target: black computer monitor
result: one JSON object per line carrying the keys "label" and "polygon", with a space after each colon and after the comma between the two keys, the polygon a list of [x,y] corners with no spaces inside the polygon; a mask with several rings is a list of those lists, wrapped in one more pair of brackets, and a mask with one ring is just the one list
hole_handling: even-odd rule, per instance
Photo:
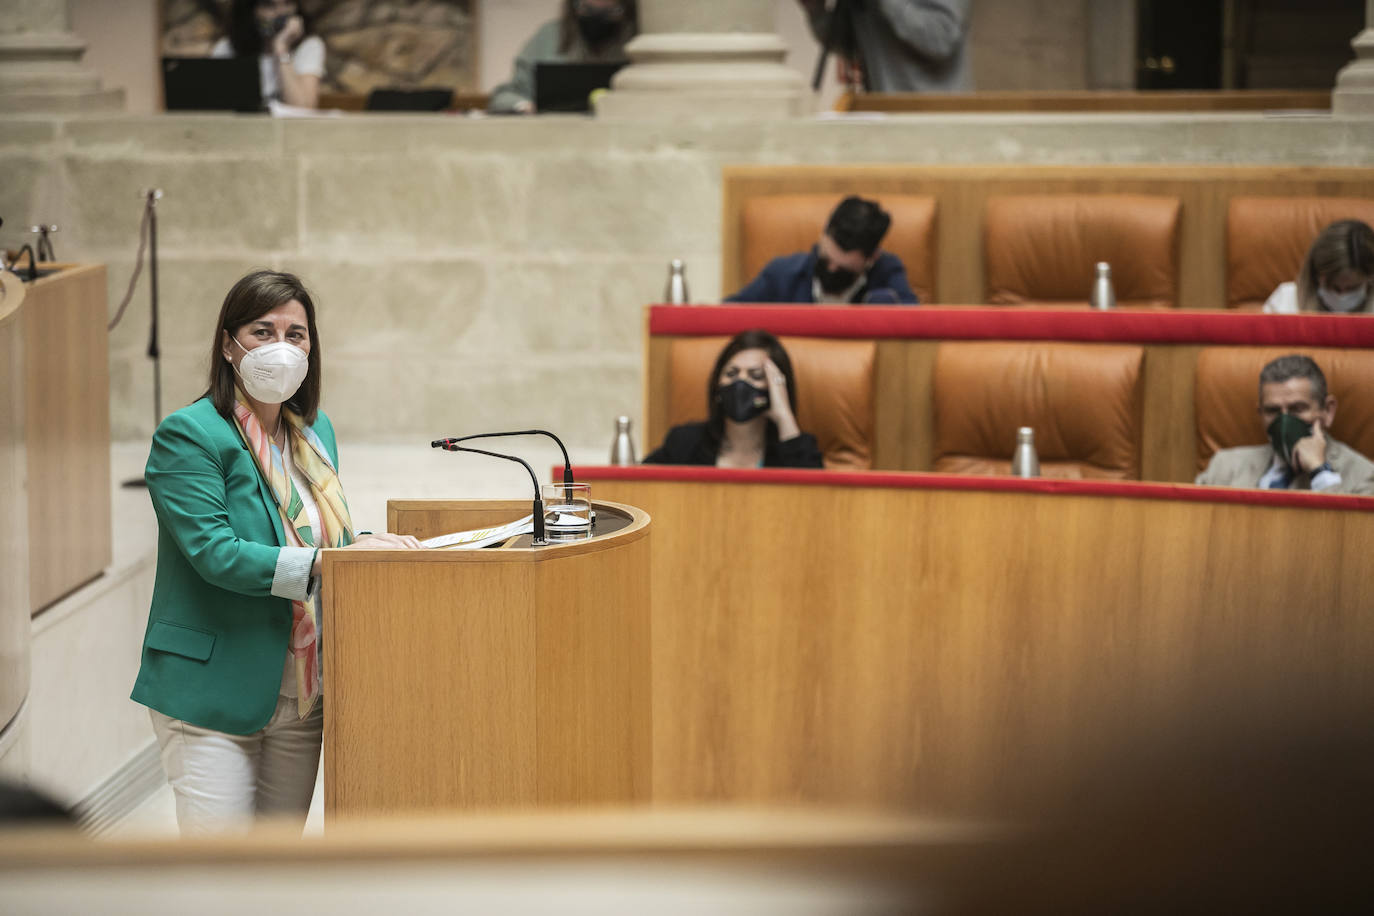
{"label": "black computer monitor", "polygon": [[534,107],[537,112],[590,112],[590,95],[594,90],[608,88],[612,77],[627,61],[599,62],[536,63],[534,73]]}
{"label": "black computer monitor", "polygon": [[258,112],[263,110],[259,65],[257,57],[212,58],[204,57],[163,57],[162,64],[165,109],[169,111],[219,111]]}
{"label": "black computer monitor", "polygon": [[401,89],[376,88],[369,93],[364,106],[367,111],[424,111],[429,112],[444,111],[451,106],[453,99],[453,90],[445,88]]}

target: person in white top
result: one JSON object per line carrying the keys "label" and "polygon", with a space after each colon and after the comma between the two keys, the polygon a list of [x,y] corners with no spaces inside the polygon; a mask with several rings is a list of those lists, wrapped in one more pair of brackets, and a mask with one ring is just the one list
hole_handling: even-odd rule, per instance
{"label": "person in white top", "polygon": [[1296,282],[1286,282],[1279,285],[1264,304],[1263,312],[1276,314],[1296,314],[1300,312],[1374,313],[1374,229],[1360,220],[1342,220],[1330,224],[1318,234],[1305,257]]}
{"label": "person in white top", "polygon": [[234,0],[228,19],[228,35],[217,42],[211,50],[211,57],[232,57],[257,56],[260,63],[261,86],[264,103],[276,101],[299,108],[317,108],[320,81],[325,72],[325,45],[322,39],[311,33],[304,14],[294,0]]}

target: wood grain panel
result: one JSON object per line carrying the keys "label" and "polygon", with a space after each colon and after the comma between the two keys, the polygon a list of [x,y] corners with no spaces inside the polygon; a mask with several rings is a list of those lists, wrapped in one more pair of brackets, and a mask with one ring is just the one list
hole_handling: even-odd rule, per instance
{"label": "wood grain panel", "polygon": [[1196,434],[1194,391],[1196,364],[1201,345],[1146,345],[1144,368],[1141,465],[1143,480],[1191,482],[1197,473],[1195,465],[1184,457],[1190,453],[1196,454]]}
{"label": "wood grain panel", "polygon": [[[1013,806],[1018,786],[1068,767],[1094,737],[1079,731],[1085,724],[1184,717],[1213,685],[1212,673],[1276,675],[1305,660],[1328,659],[1331,670],[1367,680],[1374,573],[1367,563],[1310,562],[1313,556],[1335,559],[1374,536],[1374,513],[1096,497],[901,489],[600,480],[598,490],[645,507],[654,516],[652,653],[655,801],[901,803],[929,810],[998,815]],[[1299,552],[1275,549],[1284,540],[1305,545]]]}
{"label": "wood grain panel", "polygon": [[[0,736],[15,719],[29,691],[30,657],[29,537],[26,480],[25,418],[26,376],[24,341],[27,310],[24,287],[14,275],[0,271],[0,519],[5,520],[0,526]],[[25,774],[28,768],[27,749],[21,742],[0,765],[0,771],[12,776]],[[1,736],[0,747],[9,744]]]}
{"label": "wood grain panel", "polygon": [[1177,111],[1184,112],[1302,110],[1329,110],[1331,105],[1330,91],[1277,91],[1255,90],[1199,91],[1176,90],[1162,91],[1120,91],[1098,90],[1068,91],[984,91],[967,93],[847,93],[837,98],[835,110],[899,113],[964,112],[1144,112]]}
{"label": "wood grain panel", "polygon": [[[1374,196],[1374,175],[1369,169],[1274,166],[966,166],[856,165],[848,166],[728,166],[723,170],[722,259],[722,289],[735,290],[750,278],[742,276],[743,250],[740,229],[744,200],[759,195],[811,192],[853,193],[857,188],[874,193],[927,194],[938,200],[937,303],[968,304],[986,301],[983,266],[983,207],[989,195],[1041,193],[1137,193],[1176,196],[1182,201],[1179,258],[1179,308],[1220,308],[1225,306],[1225,218],[1228,199],[1237,195]],[[1092,278],[1085,278],[1085,297]]]}
{"label": "wood grain panel", "polygon": [[[646,347],[644,417],[640,427],[643,432],[642,455],[646,455],[663,442],[668,432],[671,368],[669,355],[671,343],[668,338],[648,336]],[[645,308],[646,333],[649,311]]]}
{"label": "wood grain panel", "polygon": [[[649,518],[630,508],[597,500],[596,507],[628,512],[632,524],[600,539],[547,547],[468,551],[325,551],[325,799],[327,815],[388,813],[408,810],[645,801],[649,790]],[[404,500],[388,504],[389,530],[426,536],[505,521],[530,506],[521,500]]]}
{"label": "wood grain panel", "polygon": [[938,341],[904,341],[884,340],[877,342],[877,359],[875,367],[875,424],[874,469],[929,469],[933,459],[933,403],[931,382]]}
{"label": "wood grain panel", "polygon": [[27,448],[30,604],[35,613],[94,578],[111,562],[110,434],[108,346],[105,269],[103,265],[63,266],[67,269],[30,284],[25,309],[24,346],[27,354],[41,354],[46,358],[26,361],[25,439]]}

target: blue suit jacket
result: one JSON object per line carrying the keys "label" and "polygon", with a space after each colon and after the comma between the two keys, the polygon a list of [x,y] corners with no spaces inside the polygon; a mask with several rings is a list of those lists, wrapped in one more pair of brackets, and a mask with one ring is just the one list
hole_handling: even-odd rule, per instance
{"label": "blue suit jacket", "polygon": [[[813,303],[812,284],[817,257],[813,250],[775,258],[746,286],[723,301],[758,303]],[[900,259],[887,252],[880,252],[867,276],[867,282],[850,300],[856,303],[890,305],[919,303],[910,286]]]}

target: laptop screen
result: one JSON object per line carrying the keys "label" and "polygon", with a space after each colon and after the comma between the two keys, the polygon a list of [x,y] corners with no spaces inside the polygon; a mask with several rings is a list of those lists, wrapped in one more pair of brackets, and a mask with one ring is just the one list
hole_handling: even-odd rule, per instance
{"label": "laptop screen", "polygon": [[165,108],[169,111],[219,111],[258,112],[264,109],[262,97],[258,59],[247,58],[164,57],[162,63]]}
{"label": "laptop screen", "polygon": [[536,112],[587,112],[591,110],[590,97],[594,90],[609,88],[612,76],[628,61],[608,62],[574,62],[556,63],[536,62],[534,75],[535,91],[534,104]]}

